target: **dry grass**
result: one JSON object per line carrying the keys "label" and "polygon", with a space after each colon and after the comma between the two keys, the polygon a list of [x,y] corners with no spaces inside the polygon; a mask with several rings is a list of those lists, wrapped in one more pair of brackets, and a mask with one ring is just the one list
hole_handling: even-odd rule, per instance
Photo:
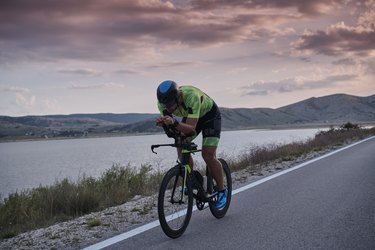
{"label": "dry grass", "polygon": [[51,186],[40,187],[11,194],[0,203],[0,238],[7,238],[12,237],[21,232],[50,225],[60,221],[68,220],[73,218],[109,207],[119,205],[128,201],[137,195],[149,195],[157,192],[163,173],[159,172],[151,172],[152,167],[149,165],[144,165],[139,169],[128,166],[124,166],[114,165],[111,169],[107,170],[100,178],[84,177],[75,183],[67,179],[58,182]]}
{"label": "dry grass", "polygon": [[315,135],[315,137],[304,142],[298,142],[282,145],[278,145],[274,144],[265,146],[256,146],[249,149],[240,156],[235,159],[230,159],[229,161],[232,171],[237,171],[243,169],[247,169],[260,170],[258,168],[260,164],[270,162],[277,160],[284,161],[289,161],[313,151],[319,151],[325,148],[342,145],[347,142],[352,140],[361,139],[375,134],[375,128],[367,129],[362,129],[358,127],[358,125],[347,123],[338,128],[332,128],[327,131],[321,131]]}

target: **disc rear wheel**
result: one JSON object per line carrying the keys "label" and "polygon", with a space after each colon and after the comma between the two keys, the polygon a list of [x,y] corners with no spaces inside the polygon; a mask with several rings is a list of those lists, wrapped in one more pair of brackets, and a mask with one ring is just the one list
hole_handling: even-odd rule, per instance
{"label": "disc rear wheel", "polygon": [[[214,216],[215,217],[219,219],[225,216],[226,213],[230,205],[232,192],[232,184],[231,173],[228,165],[225,160],[221,159],[218,159],[220,162],[223,168],[224,182],[224,187],[228,190],[226,203],[224,207],[220,209],[216,208],[215,203],[216,202],[211,202],[209,203],[209,207],[211,212]],[[214,179],[210,176],[208,176],[208,192],[211,193],[218,192],[216,183]]]}

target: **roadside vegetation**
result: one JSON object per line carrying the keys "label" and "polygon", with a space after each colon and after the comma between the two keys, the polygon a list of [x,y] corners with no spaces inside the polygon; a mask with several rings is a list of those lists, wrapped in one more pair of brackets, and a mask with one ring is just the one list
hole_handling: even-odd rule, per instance
{"label": "roadside vegetation", "polygon": [[[45,186],[13,193],[0,201],[0,239],[11,238],[22,232],[48,226],[58,222],[69,220],[89,213],[125,203],[137,195],[145,196],[157,193],[159,186],[165,172],[155,171],[151,165],[143,165],[139,168],[127,166],[114,165],[99,178],[88,177],[84,176],[75,182],[68,179],[64,179],[50,186]],[[321,131],[310,140],[283,145],[271,145],[252,148],[235,159],[229,160],[232,172],[247,168],[259,172],[260,165],[277,160],[282,161],[289,161],[313,151],[317,151],[335,146],[339,146],[351,141],[365,138],[375,134],[375,128],[365,129],[355,124],[347,123],[338,128],[332,128],[326,131]],[[91,227],[101,222],[93,221]]]}
{"label": "roadside vegetation", "polygon": [[264,163],[275,161],[289,161],[308,153],[315,151],[319,151],[328,148],[336,146],[340,146],[351,141],[365,138],[375,134],[375,127],[369,128],[362,128],[358,125],[349,122],[337,128],[332,127],[328,130],[321,131],[316,134],[315,137],[309,140],[280,145],[278,144],[274,144],[263,146],[258,146],[250,148],[230,164],[232,172],[247,168],[251,170],[257,171],[260,166]]}

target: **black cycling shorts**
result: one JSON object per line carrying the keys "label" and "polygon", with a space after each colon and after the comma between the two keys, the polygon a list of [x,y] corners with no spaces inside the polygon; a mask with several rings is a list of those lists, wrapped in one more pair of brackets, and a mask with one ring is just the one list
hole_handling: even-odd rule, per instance
{"label": "black cycling shorts", "polygon": [[[220,111],[216,104],[214,102],[213,106],[209,112],[202,117],[198,119],[198,123],[197,123],[195,131],[196,133],[194,137],[194,138],[201,132],[202,132],[203,140],[202,145],[205,146],[218,146],[220,138],[221,130],[221,116]],[[187,117],[183,118],[182,122],[186,122]]]}

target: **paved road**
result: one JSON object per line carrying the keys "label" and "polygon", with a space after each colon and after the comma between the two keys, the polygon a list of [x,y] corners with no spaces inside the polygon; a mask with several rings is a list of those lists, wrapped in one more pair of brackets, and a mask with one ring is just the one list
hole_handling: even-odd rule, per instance
{"label": "paved road", "polygon": [[276,178],[233,196],[231,208],[226,216],[220,220],[215,219],[208,210],[194,212],[186,233],[178,239],[173,240],[164,235],[160,226],[113,245],[105,249],[276,249],[375,249],[375,138],[369,140]]}

